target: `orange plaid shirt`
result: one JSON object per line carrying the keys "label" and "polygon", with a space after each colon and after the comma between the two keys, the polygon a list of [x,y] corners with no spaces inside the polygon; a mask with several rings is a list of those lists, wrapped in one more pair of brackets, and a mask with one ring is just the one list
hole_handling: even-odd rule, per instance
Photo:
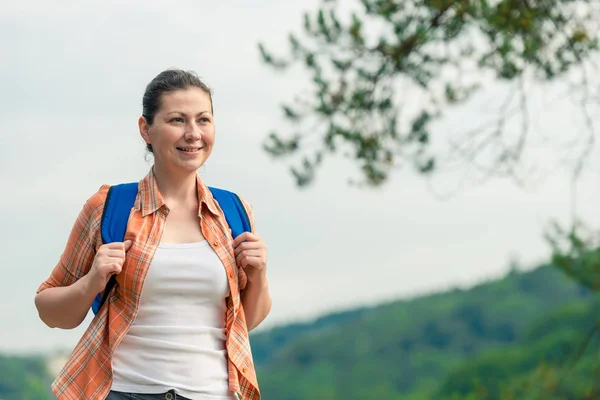
{"label": "orange plaid shirt", "polygon": [[[106,398],[112,386],[112,354],[130,328],[136,317],[145,277],[161,238],[169,210],[159,192],[152,169],[147,176],[139,182],[138,193],[129,218],[125,238],[134,241],[127,255],[121,273],[117,275],[117,285],[92,321],[73,351],[70,357],[52,385],[52,390],[59,400],[96,400]],[[260,394],[253,362],[245,316],[239,292],[245,287],[247,279],[243,270],[237,268],[233,251],[231,233],[220,207],[205,184],[197,177],[200,224],[203,235],[213,248],[224,265],[230,288],[230,295],[226,300],[226,342],[230,390],[239,394],[243,400],[260,400]],[[104,184],[85,204],[74,225],[64,251],[58,263],[47,280],[40,285],[38,293],[47,288],[70,285],[87,274],[91,267],[96,252],[101,245],[100,222],[109,186]],[[254,232],[254,221],[251,206],[242,197],[242,202],[247,212]]]}

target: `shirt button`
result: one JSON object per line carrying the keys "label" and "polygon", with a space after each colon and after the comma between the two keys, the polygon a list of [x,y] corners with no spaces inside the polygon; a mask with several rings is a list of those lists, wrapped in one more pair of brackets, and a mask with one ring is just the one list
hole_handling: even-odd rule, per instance
{"label": "shirt button", "polygon": [[243,367],[242,370],[243,373],[246,373],[247,372],[247,368]]}
{"label": "shirt button", "polygon": [[230,271],[229,276],[232,280],[234,277],[234,276],[233,272],[231,272]]}
{"label": "shirt button", "polygon": [[214,247],[217,247],[218,246],[218,242],[216,241],[214,241],[213,244]]}

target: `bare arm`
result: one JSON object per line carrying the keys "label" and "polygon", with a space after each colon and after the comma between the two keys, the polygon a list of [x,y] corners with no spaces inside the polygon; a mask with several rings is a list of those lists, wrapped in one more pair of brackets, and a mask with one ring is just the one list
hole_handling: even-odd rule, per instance
{"label": "bare arm", "polygon": [[50,287],[38,293],[35,299],[35,303],[40,317],[44,323],[53,328],[72,329],[80,325],[85,318],[97,294],[103,291],[112,275],[120,273],[126,256],[126,251],[132,246],[132,241],[128,240],[124,242],[118,242],[102,245],[96,253],[91,267],[88,273],[69,286]]}
{"label": "bare arm", "polygon": [[54,328],[71,329],[79,326],[86,316],[96,295],[104,290],[106,283],[112,274],[120,272],[126,251],[132,243],[119,243],[102,245],[99,233],[101,216],[109,186],[103,185],[99,191],[86,201],[73,226],[65,248],[58,262],[49,276],[39,287],[34,301],[41,320],[47,325]]}
{"label": "bare arm", "polygon": [[248,274],[248,282],[246,287],[242,292],[241,299],[245,314],[248,331],[250,331],[258,326],[267,316],[271,309],[272,302],[268,288],[268,283],[266,275],[266,271],[257,271],[253,274]]}
{"label": "bare arm", "polygon": [[248,332],[260,325],[269,314],[272,304],[267,277],[267,250],[266,245],[260,237],[256,234],[254,217],[251,205],[242,197],[240,197],[251,223],[252,232],[246,232],[235,238],[233,243],[237,266],[242,268],[247,278],[247,283],[241,294],[241,300],[246,319]]}
{"label": "bare arm", "polygon": [[95,250],[98,243],[99,222],[101,215],[106,191],[102,189],[86,201],[73,226],[65,248],[58,262],[47,279],[39,287],[34,300],[40,319],[48,326],[54,328],[72,329],[80,325],[86,316],[95,295],[87,291],[88,279],[84,279],[90,270],[95,258]]}
{"label": "bare arm", "polygon": [[78,327],[85,318],[90,308],[97,293],[93,293],[89,287],[89,275],[87,275],[69,286],[48,288],[42,291],[35,296],[35,304],[41,320],[48,326],[52,328],[71,329]]}

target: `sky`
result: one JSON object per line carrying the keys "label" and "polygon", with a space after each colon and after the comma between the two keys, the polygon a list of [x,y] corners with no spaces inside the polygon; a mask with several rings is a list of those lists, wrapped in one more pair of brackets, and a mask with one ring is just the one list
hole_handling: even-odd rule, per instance
{"label": "sky", "polygon": [[[90,320],[70,332],[47,328],[38,318],[33,301],[36,289],[55,266],[82,205],[101,185],[140,180],[150,168],[137,127],[144,87],[160,71],[172,67],[194,70],[213,88],[217,139],[212,156],[200,172],[206,183],[236,191],[253,204],[258,232],[268,245],[268,277],[274,306],[262,329],[293,321],[306,321],[329,312],[398,299],[459,286],[465,287],[506,274],[513,259],[526,269],[548,259],[549,249],[542,234],[552,218],[568,222],[572,205],[569,179],[563,174],[550,175],[538,185],[524,189],[505,179],[465,188],[444,201],[433,193],[451,188],[460,177],[449,173],[430,183],[407,169],[399,169],[385,186],[377,189],[361,189],[347,185],[354,172],[351,162],[336,159],[326,162],[313,186],[298,190],[285,163],[274,161],[260,148],[272,128],[284,128],[279,105],[310,83],[301,69],[288,74],[275,73],[261,63],[256,43],[263,42],[276,52],[285,52],[288,32],[301,29],[301,12],[316,8],[317,0],[294,3],[268,0],[219,2],[197,1],[164,2],[151,0],[64,2],[24,1],[0,4],[0,183],[0,252],[4,257],[0,287],[1,352],[33,352],[72,348]],[[543,91],[533,91],[534,129],[544,137],[566,137],[584,126],[576,108],[564,95],[547,102]],[[435,124],[436,138],[473,127],[501,99],[504,88],[492,84],[470,103]],[[587,223],[598,228],[600,191],[598,150],[577,186],[577,212]],[[530,152],[530,161],[550,166],[556,155],[542,145]],[[597,109],[591,111],[596,121],[600,115]]]}

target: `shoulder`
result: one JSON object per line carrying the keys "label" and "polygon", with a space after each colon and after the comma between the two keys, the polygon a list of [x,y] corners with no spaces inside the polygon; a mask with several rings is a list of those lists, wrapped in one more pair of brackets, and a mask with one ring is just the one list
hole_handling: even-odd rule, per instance
{"label": "shoulder", "polygon": [[250,210],[252,210],[252,206],[250,202],[248,201],[246,197],[242,195],[236,194],[242,204],[247,211]]}
{"label": "shoulder", "polygon": [[245,196],[235,191],[220,188],[210,187],[210,189],[214,197],[218,198],[219,197],[228,197],[232,199],[238,198],[244,208],[248,212],[252,212],[252,206]]}
{"label": "shoulder", "polygon": [[218,203],[220,199],[228,201],[233,200],[236,198],[239,199],[243,206],[247,209],[251,208],[251,204],[247,201],[245,197],[239,194],[238,192],[227,189],[216,187],[211,186],[207,186],[211,194],[212,199]]}
{"label": "shoulder", "polygon": [[87,199],[85,203],[85,207],[91,215],[99,220],[101,217],[110,187],[111,185],[103,184],[100,188]]}
{"label": "shoulder", "polygon": [[103,212],[110,185],[103,184],[98,190],[88,197],[83,206],[78,219],[80,224],[88,225],[99,227]]}
{"label": "shoulder", "polygon": [[244,196],[237,194],[237,196],[242,204],[248,216],[252,232],[255,232],[255,219],[253,211],[253,208],[251,204]]}
{"label": "shoulder", "polygon": [[87,199],[86,204],[89,207],[94,210],[99,208],[103,208],[104,204],[105,204],[109,189],[111,185],[103,184],[100,188]]}
{"label": "shoulder", "polygon": [[251,204],[244,195],[232,190],[213,187],[208,187],[212,193],[213,197],[217,204],[219,204],[219,198],[228,198],[227,203],[232,199],[235,204],[237,201],[233,199],[237,198],[241,204],[249,220],[252,231],[254,231],[255,221],[254,219],[253,208]]}

